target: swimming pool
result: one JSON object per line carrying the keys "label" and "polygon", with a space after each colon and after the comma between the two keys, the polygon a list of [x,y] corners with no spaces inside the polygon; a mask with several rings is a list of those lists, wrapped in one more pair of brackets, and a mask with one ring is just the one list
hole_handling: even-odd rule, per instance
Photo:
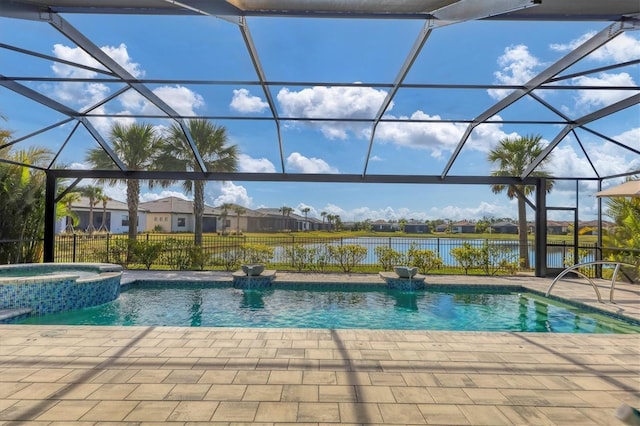
{"label": "swimming pool", "polygon": [[241,290],[229,286],[192,283],[188,287],[146,284],[133,286],[121,293],[118,299],[99,306],[68,312],[30,317],[18,323],[27,324],[186,326],[233,327],[319,328],[342,329],[351,328],[407,330],[500,331],[590,333],[639,333],[640,328],[611,317],[583,310],[531,293],[520,293],[511,289],[492,289],[456,288],[431,288],[419,291],[404,291],[362,286],[357,289],[315,286],[293,285],[268,289]]}

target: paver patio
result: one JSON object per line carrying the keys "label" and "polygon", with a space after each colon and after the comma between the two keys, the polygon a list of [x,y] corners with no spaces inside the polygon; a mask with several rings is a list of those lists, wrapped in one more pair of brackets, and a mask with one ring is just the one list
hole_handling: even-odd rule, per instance
{"label": "paver patio", "polygon": [[[614,335],[531,333],[361,330],[57,326],[1,325],[0,330],[0,424],[68,425],[151,424],[197,425],[214,424],[334,424],[547,425],[622,425],[613,414],[622,403],[640,406],[640,335]],[[640,319],[640,286],[619,284],[615,294],[618,304],[603,307]],[[555,295],[596,303],[594,290],[581,281],[558,284]],[[544,290],[551,280],[515,276],[506,280]],[[333,280],[338,278],[278,273],[278,279]],[[604,299],[608,297],[608,282],[599,282]],[[464,277],[436,277],[440,281],[465,281]],[[126,279],[136,279],[144,276],[126,273]],[[480,285],[485,278],[466,278]],[[503,283],[499,278],[487,281]]]}

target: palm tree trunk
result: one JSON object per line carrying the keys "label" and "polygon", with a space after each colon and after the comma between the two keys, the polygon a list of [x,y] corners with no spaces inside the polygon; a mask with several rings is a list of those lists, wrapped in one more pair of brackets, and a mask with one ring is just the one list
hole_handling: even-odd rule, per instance
{"label": "palm tree trunk", "polygon": [[528,244],[528,238],[526,214],[526,205],[524,199],[519,195],[517,196],[518,202],[518,211],[519,233],[519,241],[520,251],[519,258],[520,256],[521,266],[525,269],[529,269],[530,267]]}
{"label": "palm tree trunk", "polygon": [[95,228],[93,225],[93,200],[90,199],[89,214],[89,223],[87,229],[89,235],[92,235]]}
{"label": "palm tree trunk", "polygon": [[133,247],[134,243],[137,238],[137,218],[140,189],[140,181],[133,179],[129,179],[127,182],[127,193],[128,215],[129,222],[128,231],[128,240],[127,263],[132,262],[133,258]]}
{"label": "palm tree trunk", "polygon": [[194,245],[202,245],[203,227],[202,220],[203,222],[204,201],[204,181],[199,180],[194,182],[194,206],[193,204],[195,221],[194,230]]}

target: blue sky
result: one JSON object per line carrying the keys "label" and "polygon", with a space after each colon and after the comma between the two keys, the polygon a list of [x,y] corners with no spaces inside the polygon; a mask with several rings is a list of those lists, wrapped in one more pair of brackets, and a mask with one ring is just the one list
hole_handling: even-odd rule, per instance
{"label": "blue sky", "polygon": [[[369,85],[392,82],[424,24],[420,21],[277,18],[247,18],[264,73],[270,81],[362,83],[357,86],[295,85],[272,86],[271,92],[280,116],[363,118],[374,116],[389,89]],[[156,79],[254,81],[258,80],[237,25],[212,17],[112,16],[69,15],[66,19],[137,78]],[[289,206],[297,210],[311,208],[310,217],[323,212],[340,215],[343,221],[371,219],[478,219],[484,216],[516,217],[516,203],[484,186],[290,183],[254,182],[207,183],[206,204],[236,203],[251,208]],[[498,22],[476,21],[434,29],[406,78],[405,83],[522,84],[609,24],[603,22],[569,23]],[[152,90],[181,114],[252,117],[256,120],[217,120],[228,129],[229,140],[240,150],[240,172],[281,172],[281,161],[274,123],[259,118],[271,116],[264,94],[258,85],[238,84],[211,86],[191,84],[171,85],[148,84]],[[371,124],[282,121],[282,138],[286,172],[296,173],[363,173],[371,129]],[[440,175],[467,126],[456,123],[379,124],[366,173],[374,174],[415,174]],[[464,119],[476,117],[508,92],[481,90],[406,89],[399,91],[384,116],[399,119]],[[580,91],[582,85],[639,86],[640,67],[635,65],[572,78],[562,84],[575,86],[575,90],[547,90],[535,92],[561,112],[575,119],[633,94],[629,91]],[[493,169],[485,157],[501,138],[540,133],[545,143],[552,140],[563,127],[558,125],[518,125],[500,122],[478,126],[451,169],[450,175],[486,175]],[[0,42],[98,68],[97,64],[69,40],[45,23],[0,18]],[[0,87],[0,113],[8,119],[1,125],[20,137],[63,120],[64,116]],[[97,73],[0,48],[0,75],[11,76],[66,77],[97,77]],[[116,83],[20,82],[77,110],[85,109],[121,88]],[[640,169],[639,157],[586,131],[578,134],[599,172],[604,176]],[[640,59],[639,32],[625,32],[565,72],[569,73]],[[636,150],[640,149],[640,114],[637,106],[590,124],[590,128]],[[554,176],[594,176],[581,148],[571,134],[559,145],[546,168]],[[69,140],[57,161],[77,167],[88,167],[83,156],[96,144],[85,131],[77,131]],[[131,90],[95,110],[121,114],[152,113],[156,110]],[[554,120],[558,117],[530,98],[500,112],[498,121],[524,117],[536,120]],[[18,148],[34,144],[58,150],[74,127],[70,122],[18,144]],[[581,220],[596,218],[595,182],[580,185],[579,207]],[[558,181],[547,202],[552,206],[576,206],[574,183]],[[178,186],[162,190],[143,189],[143,202],[167,195],[189,196]],[[106,136],[115,118],[91,118],[92,123]],[[124,185],[106,189],[111,197],[125,201]],[[172,124],[167,120],[147,120],[162,129]],[[550,218],[568,218],[561,212],[550,212]],[[133,118],[118,118],[127,124]]]}

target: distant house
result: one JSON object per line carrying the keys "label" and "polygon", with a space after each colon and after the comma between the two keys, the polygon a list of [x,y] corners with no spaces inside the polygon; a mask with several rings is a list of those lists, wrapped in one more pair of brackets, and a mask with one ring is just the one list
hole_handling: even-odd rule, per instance
{"label": "distant house", "polygon": [[462,221],[451,224],[451,232],[454,233],[475,233],[476,229],[476,224],[471,222],[465,221]]}
{"label": "distant house", "polygon": [[[128,232],[129,227],[128,204],[112,199],[108,199],[105,207],[101,201],[93,206],[93,229],[97,231],[102,231],[119,234]],[[81,197],[80,200],[74,203],[70,207],[72,212],[77,216],[79,221],[76,226],[72,225],[70,217],[61,218],[56,225],[57,232],[74,231],[79,231],[86,232],[89,228],[90,204],[88,197]],[[144,207],[139,207],[138,212],[138,224],[137,228],[138,232],[142,232],[146,229],[147,211]]]}
{"label": "distant house", "polygon": [[518,234],[518,225],[510,222],[498,222],[491,225],[491,232],[499,234]]}
{"label": "distant house", "polygon": [[450,225],[446,224],[442,223],[444,224],[440,224],[435,227],[435,232],[445,232],[448,230],[449,226]]}
{"label": "distant house", "polygon": [[567,222],[553,221],[548,221],[547,224],[547,233],[551,235],[564,235],[568,234],[569,230],[569,223]]}
{"label": "distant house", "polygon": [[430,232],[429,227],[428,225],[423,222],[415,221],[409,221],[405,224],[404,229],[405,233],[420,234],[426,234]]}
{"label": "distant house", "polygon": [[[180,232],[194,232],[195,228],[195,217],[193,211],[193,201],[183,199],[176,197],[167,197],[152,201],[140,203],[140,207],[147,211],[146,231],[155,231],[171,233]],[[218,212],[212,207],[205,205],[203,216],[203,232],[207,233],[216,232]]]}
{"label": "distant house", "polygon": [[276,232],[285,230],[292,231],[302,231],[309,230],[312,223],[309,218],[305,219],[305,217],[292,212],[287,215],[283,215],[279,208],[259,208],[254,211],[261,215],[251,218],[256,232]]}
{"label": "distant house", "polygon": [[378,220],[372,223],[372,230],[378,232],[396,232],[400,230],[400,225],[396,222],[391,222],[382,220]]}

